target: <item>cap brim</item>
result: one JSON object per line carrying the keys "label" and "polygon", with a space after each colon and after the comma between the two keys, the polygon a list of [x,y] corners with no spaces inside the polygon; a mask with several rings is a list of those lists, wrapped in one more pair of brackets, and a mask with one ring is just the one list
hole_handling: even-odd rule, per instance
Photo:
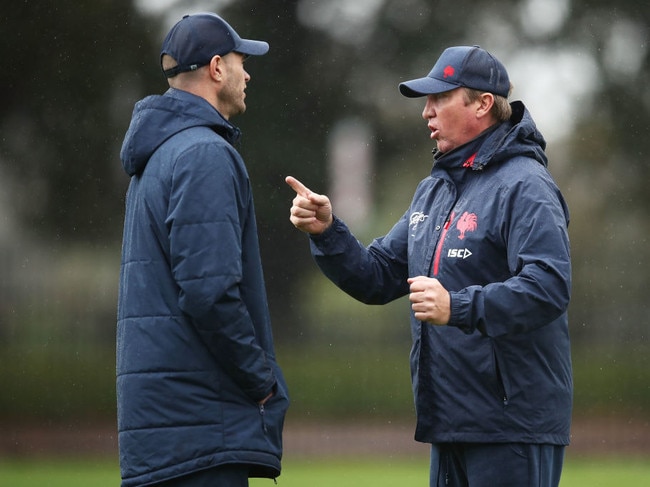
{"label": "cap brim", "polygon": [[241,41],[237,47],[233,50],[242,54],[249,55],[262,55],[266,54],[269,50],[269,45],[266,41],[261,41],[245,39],[241,39]]}
{"label": "cap brim", "polygon": [[433,78],[427,76],[427,77],[420,78],[400,83],[399,86],[399,90],[403,96],[412,98],[425,96],[449,91],[459,87],[460,86]]}

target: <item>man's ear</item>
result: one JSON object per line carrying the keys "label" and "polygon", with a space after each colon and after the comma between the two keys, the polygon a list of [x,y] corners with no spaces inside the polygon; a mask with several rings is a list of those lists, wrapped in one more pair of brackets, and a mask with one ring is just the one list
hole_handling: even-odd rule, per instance
{"label": "man's ear", "polygon": [[476,112],[478,119],[489,114],[494,104],[494,95],[486,92],[481,94],[479,98],[479,105]]}
{"label": "man's ear", "polygon": [[211,78],[218,82],[222,81],[224,70],[224,63],[223,59],[220,55],[216,55],[210,60],[209,67],[209,71]]}

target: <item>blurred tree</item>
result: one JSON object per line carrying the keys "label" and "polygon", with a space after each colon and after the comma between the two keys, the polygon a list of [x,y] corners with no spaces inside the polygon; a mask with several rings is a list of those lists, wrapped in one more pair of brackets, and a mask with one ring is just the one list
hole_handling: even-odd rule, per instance
{"label": "blurred tree", "polygon": [[296,1],[274,2],[237,1],[222,13],[242,36],[266,40],[271,45],[269,55],[247,61],[246,67],[252,78],[247,91],[247,113],[232,121],[244,131],[241,151],[249,169],[254,191],[265,274],[276,335],[285,340],[295,338],[299,321],[296,292],[310,257],[305,238],[292,228],[288,220],[288,205],[292,197],[289,189],[284,182],[284,176],[291,174],[308,174],[316,187],[322,187],[325,170],[323,147],[336,107],[332,100],[342,98],[341,87],[332,86],[318,81],[325,68],[320,62],[314,62],[317,40],[296,18]]}
{"label": "blurred tree", "polygon": [[[379,197],[394,206],[378,210],[393,215],[373,227],[373,235],[385,232],[407,206],[414,184],[428,172],[428,143],[420,116],[421,104],[406,101],[396,92],[399,81],[424,74],[447,45],[479,43],[511,57],[543,49],[552,54],[572,46],[596,62],[598,81],[583,79],[584,90],[596,86],[594,93],[585,91],[585,105],[576,109],[575,136],[567,133],[550,148],[554,156],[550,167],[566,194],[571,207],[575,278],[572,312],[576,340],[586,340],[588,335],[621,341],[648,339],[641,324],[647,324],[648,308],[641,294],[649,284],[650,274],[638,270],[647,265],[650,252],[647,240],[650,230],[644,210],[649,207],[646,176],[650,139],[644,136],[650,128],[650,75],[648,39],[650,5],[631,0],[616,3],[585,0],[497,0],[486,2],[457,1],[452,8],[447,4],[417,0],[367,0],[360,2],[302,0],[272,4],[244,0],[231,4],[225,14],[248,33],[265,32],[273,48],[259,74],[254,80],[249,113],[239,122],[256,141],[243,145],[257,185],[263,244],[274,306],[279,307],[277,316],[290,316],[292,292],[300,283],[308,256],[300,235],[290,231],[285,218],[290,196],[281,180],[288,172],[302,178],[317,191],[328,191],[326,140],[338,120],[356,115],[370,123],[379,155],[374,179]],[[564,77],[558,76],[557,95],[562,95]],[[518,79],[524,85],[534,80]]]}
{"label": "blurred tree", "polygon": [[11,191],[15,209],[39,237],[64,241],[113,241],[120,232],[123,196],[127,181],[119,167],[119,147],[135,100],[158,74],[155,63],[151,63],[154,22],[141,16],[127,0],[75,1],[26,0],[14,3],[0,14],[0,26],[5,40],[0,45],[0,54],[5,66],[0,73],[0,101],[3,107],[0,123],[3,136],[0,140],[0,166],[16,185],[14,189],[4,181],[2,190]]}
{"label": "blurred tree", "polygon": [[[539,70],[517,72],[515,97],[528,92],[527,103],[543,99],[533,117],[548,116],[553,126],[567,126],[564,113],[556,110],[557,99],[574,95],[570,102],[577,107],[566,132],[549,143],[550,168],[570,203],[574,286],[570,315],[574,343],[589,351],[576,359],[576,404],[591,405],[595,398],[621,408],[619,397],[629,398],[628,407],[647,412],[647,352],[650,306],[644,292],[650,285],[650,232],[648,178],[650,139],[650,4],[636,0],[505,0],[444,2],[440,0],[286,0],[282,2],[179,0],[157,15],[140,12],[132,0],[23,0],[10,2],[0,15],[2,69],[0,77],[0,325],[5,362],[19,364],[5,369],[5,381],[27,398],[15,403],[11,387],[4,400],[19,417],[47,397],[47,408],[59,409],[52,383],[65,401],[70,383],[87,384],[76,391],[84,400],[102,397],[104,411],[111,405],[112,358],[96,359],[91,335],[113,346],[114,297],[126,178],[119,163],[119,150],[135,101],[149,94],[164,92],[167,86],[157,64],[160,41],[170,21],[166,15],[218,8],[243,36],[269,40],[271,52],[246,64],[252,78],[247,94],[248,113],[233,120],[245,132],[241,148],[254,186],[261,244],[275,330],[283,342],[313,337],[369,349],[368,333],[393,345],[409,338],[403,304],[371,310],[346,299],[314,269],[305,236],[294,230],[287,219],[292,193],[282,180],[291,173],[319,192],[329,191],[328,140],[341,119],[357,118],[367,122],[376,159],[372,178],[375,206],[365,229],[353,229],[363,239],[386,232],[408,206],[416,183],[429,172],[431,143],[421,116],[422,100],[406,100],[397,91],[398,82],[425,74],[445,46],[477,43],[500,54],[510,69],[523,59]],[[567,52],[595,69],[562,73]],[[95,370],[87,380],[64,370],[66,360],[76,368]],[[310,381],[323,362],[303,371],[301,353],[294,367]],[[538,73],[552,80],[552,92],[538,92]],[[29,229],[40,241],[21,242],[21,229]],[[339,367],[339,349],[325,351]],[[16,335],[25,340],[29,354],[16,345]],[[326,368],[323,377],[348,374]],[[608,349],[595,357],[592,344]],[[66,253],[50,250],[54,247],[74,249]],[[70,356],[69,347],[85,352]],[[103,392],[85,393],[94,385]],[[65,343],[66,348],[56,351],[55,343]],[[97,402],[87,401],[94,415]],[[15,240],[6,249],[7,234]],[[311,349],[303,355],[313,363]],[[547,55],[540,64],[539,51]]]}
{"label": "blurred tree", "polygon": [[[346,2],[323,2],[312,0],[297,0],[278,3],[244,0],[231,3],[222,13],[242,35],[267,40],[271,46],[270,54],[262,59],[251,60],[247,67],[252,77],[247,97],[247,113],[235,121],[245,133],[242,148],[254,186],[264,264],[276,329],[285,341],[308,333],[308,328],[299,325],[310,319],[301,300],[305,296],[300,291],[313,269],[305,236],[294,230],[288,221],[288,210],[293,194],[284,183],[284,177],[290,174],[300,178],[316,192],[328,192],[327,141],[337,122],[343,118],[359,116],[372,125],[382,156],[376,161],[380,165],[389,165],[414,139],[412,125],[400,123],[404,106],[393,107],[393,100],[401,101],[397,86],[412,59],[426,49],[428,54],[460,32],[461,26],[448,24],[443,18],[435,18],[426,2],[413,1],[414,11],[406,12],[396,3],[388,3],[373,16],[354,21],[346,10],[351,5]],[[322,16],[337,18],[339,22],[321,24]],[[387,89],[393,97],[388,103],[381,93]],[[426,174],[426,164],[420,174]],[[422,39],[423,33],[432,33]],[[418,111],[412,117],[417,121]]]}
{"label": "blurred tree", "polygon": [[[407,206],[416,182],[428,173],[430,145],[420,114],[422,102],[403,99],[396,90],[398,82],[427,72],[438,55],[448,45],[478,43],[507,57],[524,56],[535,50],[574,47],[597,65],[596,81],[584,79],[597,90],[575,117],[576,132],[553,144],[552,169],[571,204],[575,279],[572,318],[587,335],[596,323],[617,321],[617,327],[599,325],[612,330],[626,329],[625,337],[638,337],[638,323],[647,325],[648,305],[642,294],[648,283],[648,217],[647,165],[650,148],[650,74],[648,40],[650,5],[634,0],[613,3],[602,0],[494,0],[489,2],[424,0],[289,0],[282,2],[237,1],[228,3],[222,12],[242,35],[270,41],[271,53],[246,65],[253,78],[248,91],[248,112],[234,121],[244,131],[242,150],[254,185],[264,263],[276,329],[284,338],[296,336],[297,325],[309,319],[300,291],[313,268],[304,236],[291,229],[287,215],[292,194],[282,180],[292,173],[317,191],[328,192],[327,141],[340,119],[358,117],[368,123],[377,156],[373,179],[377,207],[368,228],[371,236],[385,232]],[[25,0],[0,13],[0,25],[6,40],[0,46],[5,68],[1,71],[0,168],[3,174],[2,190],[11,193],[15,211],[46,240],[120,242],[123,197],[128,181],[117,162],[120,145],[135,100],[167,88],[156,63],[164,17],[144,16],[127,0],[73,1]],[[562,94],[564,77],[558,77],[557,92]],[[524,87],[535,80],[522,79]]]}
{"label": "blurred tree", "polygon": [[641,344],[649,342],[650,306],[644,292],[650,285],[648,266],[650,259],[650,220],[646,211],[650,206],[650,194],[647,189],[650,164],[650,81],[650,3],[630,0],[613,3],[600,0],[574,0],[570,18],[557,40],[584,46],[597,63],[599,81],[588,110],[584,111],[575,131],[568,140],[569,173],[565,182],[568,187],[573,218],[571,225],[574,267],[574,289],[572,307],[574,338],[577,343],[619,345]]}

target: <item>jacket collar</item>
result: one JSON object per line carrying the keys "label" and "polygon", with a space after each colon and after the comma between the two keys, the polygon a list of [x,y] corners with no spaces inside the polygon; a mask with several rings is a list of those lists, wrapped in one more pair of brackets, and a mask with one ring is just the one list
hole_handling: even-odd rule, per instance
{"label": "jacket collar", "polygon": [[489,164],[494,164],[517,155],[533,158],[546,167],[549,162],[544,152],[546,143],[542,135],[538,130],[532,118],[523,103],[519,101],[511,103],[512,115],[509,120],[491,127],[474,139],[448,153],[440,153],[434,148],[434,167],[439,167],[448,170],[455,167],[463,167],[475,170],[482,170]]}
{"label": "jacket collar", "polygon": [[476,169],[476,160],[478,153],[486,141],[498,128],[502,124],[495,124],[484,131],[475,138],[451,151],[444,153],[440,152],[436,147],[433,151],[434,166],[446,169],[458,168],[462,167]]}
{"label": "jacket collar", "polygon": [[201,108],[196,110],[196,114],[201,116],[204,120],[206,125],[210,127],[232,145],[237,145],[241,139],[241,130],[235,126],[227,119],[215,108],[206,100],[194,94],[178,89],[171,88],[163,95],[191,104],[196,105]]}

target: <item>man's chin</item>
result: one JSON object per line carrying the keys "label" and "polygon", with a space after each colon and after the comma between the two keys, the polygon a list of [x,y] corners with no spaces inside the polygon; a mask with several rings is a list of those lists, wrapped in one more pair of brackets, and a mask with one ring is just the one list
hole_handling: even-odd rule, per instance
{"label": "man's chin", "polygon": [[244,105],[243,107],[239,107],[231,113],[230,117],[229,118],[235,117],[235,116],[243,114],[246,110],[246,108]]}

